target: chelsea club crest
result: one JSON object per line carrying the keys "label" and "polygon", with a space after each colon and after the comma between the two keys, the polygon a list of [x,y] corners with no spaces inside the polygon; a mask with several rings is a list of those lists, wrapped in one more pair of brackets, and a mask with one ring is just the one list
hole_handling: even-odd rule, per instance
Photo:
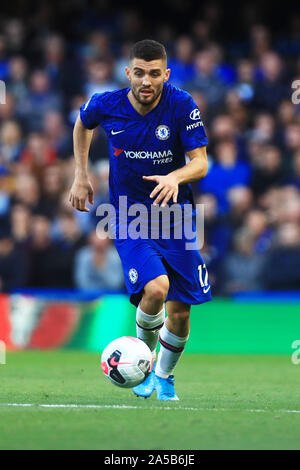
{"label": "chelsea club crest", "polygon": [[160,140],[167,140],[170,136],[170,130],[168,126],[164,125],[161,125],[157,127],[155,131],[156,137]]}
{"label": "chelsea club crest", "polygon": [[136,283],[138,278],[138,274],[136,270],[137,269],[131,268],[129,271],[129,277],[130,281],[132,284]]}

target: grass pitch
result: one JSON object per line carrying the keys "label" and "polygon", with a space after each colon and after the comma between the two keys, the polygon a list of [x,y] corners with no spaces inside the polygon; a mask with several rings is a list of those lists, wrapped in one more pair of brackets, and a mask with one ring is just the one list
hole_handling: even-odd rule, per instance
{"label": "grass pitch", "polygon": [[193,449],[300,449],[300,403],[299,399],[300,367],[292,364],[289,356],[277,356],[183,355],[175,374],[177,392],[180,402],[158,402],[155,394],[148,400],[135,397],[131,391],[114,387],[103,375],[100,366],[100,354],[81,352],[59,351],[49,352],[32,351],[7,354],[7,365],[0,365],[0,449],[105,449],[109,450],[138,449],[152,450]]}

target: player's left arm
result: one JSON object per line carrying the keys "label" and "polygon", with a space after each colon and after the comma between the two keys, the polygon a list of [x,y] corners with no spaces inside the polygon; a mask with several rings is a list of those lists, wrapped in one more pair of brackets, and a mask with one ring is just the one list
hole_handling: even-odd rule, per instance
{"label": "player's left arm", "polygon": [[206,150],[206,146],[202,146],[186,152],[190,160],[185,166],[174,171],[166,175],[161,175],[143,176],[144,179],[156,182],[157,185],[150,195],[150,198],[157,196],[154,201],[154,205],[160,204],[163,208],[172,197],[173,203],[177,203],[177,198],[180,184],[189,183],[203,178],[206,176],[208,169],[208,163]]}

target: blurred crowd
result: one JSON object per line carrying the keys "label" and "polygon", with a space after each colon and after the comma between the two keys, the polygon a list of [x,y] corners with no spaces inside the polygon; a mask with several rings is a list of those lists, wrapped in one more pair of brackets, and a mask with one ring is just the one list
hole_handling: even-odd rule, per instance
{"label": "blurred crowd", "polygon": [[95,203],[89,213],[75,212],[68,202],[68,194],[74,175],[72,132],[79,108],[92,94],[128,86],[124,72],[131,44],[148,36],[164,43],[167,49],[171,71],[170,82],[190,92],[199,106],[209,139],[208,153],[209,169],[207,177],[193,186],[196,202],[205,206],[205,240],[202,253],[209,271],[214,294],[225,295],[252,290],[300,290],[300,106],[292,102],[292,82],[300,77],[300,17],[295,16],[277,36],[271,24],[261,22],[254,10],[248,15],[243,37],[222,39],[222,8],[214,3],[204,5],[200,15],[189,18],[188,29],[184,31],[169,23],[160,23],[152,33],[143,27],[144,14],[133,10],[113,12],[108,9],[92,14],[85,2],[74,2],[78,12],[70,34],[70,27],[57,19],[50,3],[43,2],[30,22],[11,15],[0,23],[0,78],[6,85],[6,101],[0,104],[0,292],[21,287],[45,287],[95,289],[124,289],[124,283],[120,260],[111,242],[95,235],[97,220],[95,209],[101,202],[108,202],[108,141],[101,127],[95,130],[90,152],[90,175],[95,194]]}

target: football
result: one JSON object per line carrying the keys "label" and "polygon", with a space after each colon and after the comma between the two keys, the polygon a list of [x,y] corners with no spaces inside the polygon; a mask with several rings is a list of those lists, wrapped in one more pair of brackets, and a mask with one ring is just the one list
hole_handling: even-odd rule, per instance
{"label": "football", "polygon": [[151,371],[153,366],[153,361],[152,354],[149,348],[144,342],[137,338],[129,336],[124,336],[114,340],[108,344],[102,353],[101,360],[101,365],[104,375],[114,384],[120,387],[127,388],[133,387],[144,381]]}

